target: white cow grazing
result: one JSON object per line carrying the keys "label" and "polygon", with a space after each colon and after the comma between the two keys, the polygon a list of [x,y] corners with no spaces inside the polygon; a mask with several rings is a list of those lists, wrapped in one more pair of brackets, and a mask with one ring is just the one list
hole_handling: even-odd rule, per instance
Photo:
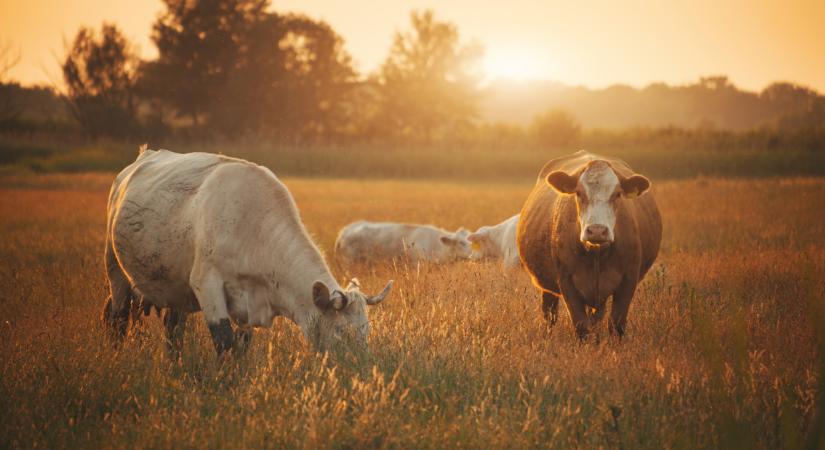
{"label": "white cow grazing", "polygon": [[469,235],[467,239],[471,242],[473,251],[470,259],[488,259],[502,259],[502,265],[506,268],[512,268],[520,265],[520,261],[516,244],[516,232],[519,218],[519,214],[517,214],[494,226],[482,226],[475,232]]}
{"label": "white cow grazing", "polygon": [[428,225],[416,225],[392,223],[381,223],[358,221],[348,225],[341,230],[335,244],[336,254],[351,260],[365,260],[405,258],[415,262],[422,261],[441,263],[468,258],[471,252],[470,244],[466,237],[470,232],[462,228],[453,233]]}
{"label": "white cow grazing", "polygon": [[289,190],[268,169],[243,160],[207,153],[179,154],[164,150],[142,150],[136,161],[117,175],[109,195],[105,261],[111,294],[104,311],[106,322],[121,335],[125,332],[131,303],[139,295],[145,307],[153,306],[164,310],[164,324],[171,349],[178,348],[188,313],[202,311],[219,354],[235,345],[230,320],[239,326],[239,337],[248,343],[250,327],[269,327],[275,316],[282,315],[297,324],[309,341],[324,350],[348,330],[364,344],[370,327],[365,306],[380,303],[390,291],[391,281],[378,296],[371,297],[363,294],[355,280],[343,289],[332,275],[319,251],[307,234]]}

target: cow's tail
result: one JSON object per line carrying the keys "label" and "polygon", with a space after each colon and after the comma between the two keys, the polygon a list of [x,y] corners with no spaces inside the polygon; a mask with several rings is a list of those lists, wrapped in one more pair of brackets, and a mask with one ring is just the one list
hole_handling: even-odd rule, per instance
{"label": "cow's tail", "polygon": [[138,155],[139,156],[143,155],[146,150],[148,150],[148,143],[143,143],[143,144],[139,146],[139,150]]}

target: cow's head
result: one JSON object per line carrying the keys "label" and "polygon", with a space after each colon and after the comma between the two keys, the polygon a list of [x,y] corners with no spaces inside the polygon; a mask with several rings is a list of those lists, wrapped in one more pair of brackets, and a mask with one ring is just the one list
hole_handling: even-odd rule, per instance
{"label": "cow's head", "polygon": [[449,259],[466,259],[470,257],[472,251],[470,243],[467,238],[470,234],[469,230],[460,227],[457,231],[451,234],[442,235],[439,240],[444,246]]}
{"label": "cow's head", "polygon": [[614,229],[616,221],[616,211],[620,204],[627,199],[632,199],[646,192],[650,186],[649,180],[641,175],[635,174],[629,177],[624,177],[616,173],[608,161],[596,160],[590,162],[582,169],[571,175],[562,171],[554,171],[547,176],[546,182],[558,192],[571,195],[575,194],[580,228],[580,241],[587,247],[597,247],[611,244],[614,240]]}
{"label": "cow's head", "polygon": [[490,235],[491,227],[487,226],[482,226],[475,232],[467,236],[468,241],[470,242],[472,251],[470,259],[477,260],[500,256],[498,247],[493,241]]}
{"label": "cow's head", "polygon": [[376,305],[385,299],[390,291],[394,281],[390,280],[381,292],[374,296],[364,294],[357,279],[352,279],[343,291],[336,289],[330,291],[329,287],[322,281],[317,281],[313,284],[312,291],[314,304],[320,311],[316,332],[317,344],[322,350],[331,348],[345,336],[350,336],[359,344],[366,345],[369,329],[369,320],[367,312],[367,306]]}

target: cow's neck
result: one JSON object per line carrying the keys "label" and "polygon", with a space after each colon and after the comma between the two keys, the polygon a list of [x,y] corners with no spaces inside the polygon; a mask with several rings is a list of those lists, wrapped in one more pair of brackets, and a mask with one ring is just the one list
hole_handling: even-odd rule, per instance
{"label": "cow's neck", "polygon": [[284,315],[300,327],[306,335],[310,326],[319,319],[321,312],[314,302],[312,294],[312,286],[317,281],[322,281],[327,285],[330,291],[337,290],[342,290],[325,265],[311,270],[301,269],[296,266],[289,276],[289,280],[285,285],[279,301],[278,309],[282,310]]}
{"label": "cow's neck", "polygon": [[272,258],[273,268],[276,273],[280,274],[274,288],[276,292],[269,296],[273,309],[298,325],[306,335],[309,325],[317,320],[320,315],[319,309],[315,306],[312,294],[313,285],[317,280],[325,283],[331,292],[335,290],[343,290],[334,278],[319,251],[306,234],[304,230],[300,232],[286,233],[273,233],[270,238],[271,242],[261,248],[277,248],[284,252]]}

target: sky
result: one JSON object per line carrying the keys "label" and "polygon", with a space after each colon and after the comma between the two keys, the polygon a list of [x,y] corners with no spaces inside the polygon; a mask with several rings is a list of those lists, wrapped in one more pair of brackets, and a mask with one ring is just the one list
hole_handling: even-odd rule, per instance
{"label": "sky", "polygon": [[[775,81],[793,81],[825,92],[825,0],[751,1],[694,0],[690,1],[611,1],[595,0],[569,1],[509,0],[505,2],[470,0],[280,0],[273,2],[274,10],[296,12],[327,21],[343,38],[360,72],[375,71],[388,52],[395,32],[409,29],[410,10],[433,8],[437,18],[455,23],[464,41],[478,43],[486,49],[482,69],[489,78],[542,79],[597,88],[619,83],[640,87],[656,81],[684,85],[707,75],[726,75],[740,87],[757,90]],[[8,75],[26,84],[60,82],[57,59],[63,52],[65,40],[70,40],[81,25],[98,27],[104,21],[115,22],[136,45],[145,59],[157,56],[149,37],[152,24],[163,5],[155,0],[0,0],[0,42],[10,43],[21,52],[21,60]]]}

